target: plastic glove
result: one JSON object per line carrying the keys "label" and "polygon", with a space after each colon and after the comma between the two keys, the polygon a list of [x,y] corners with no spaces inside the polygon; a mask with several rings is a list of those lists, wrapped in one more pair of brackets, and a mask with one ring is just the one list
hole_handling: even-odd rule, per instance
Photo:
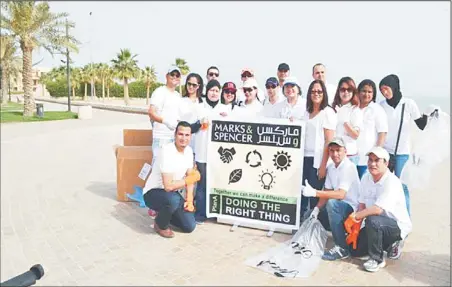
{"label": "plastic glove", "polygon": [[184,210],[189,212],[193,212],[195,211],[195,207],[194,206],[193,201],[186,201],[184,204]]}
{"label": "plastic glove", "polygon": [[356,251],[357,247],[358,238],[360,230],[361,222],[358,223],[356,223],[351,227],[351,231],[346,238],[346,244],[348,245],[352,244],[352,248]]}
{"label": "plastic glove", "polygon": [[431,104],[432,105],[429,105],[425,111],[425,114],[428,116],[434,116],[434,113],[437,112],[441,112],[441,110],[439,106]]}
{"label": "plastic glove", "polygon": [[312,218],[316,218],[317,219],[319,213],[319,209],[316,205],[311,213],[310,217]]}
{"label": "plastic glove", "polygon": [[348,234],[352,233],[352,226],[356,224],[359,224],[360,227],[362,220],[357,220],[355,217],[355,212],[351,213],[345,221],[344,224],[345,229]]}
{"label": "plastic glove", "polygon": [[185,184],[188,185],[193,184],[199,181],[201,177],[199,171],[197,170],[192,170],[185,178]]}
{"label": "plastic glove", "polygon": [[303,188],[303,193],[302,191],[303,196],[308,197],[316,197],[317,191],[309,185],[308,181],[306,180],[305,179],[305,184]]}
{"label": "plastic glove", "polygon": [[162,119],[162,124],[164,124],[167,128],[171,130],[175,130],[177,126],[177,120],[169,119]]}

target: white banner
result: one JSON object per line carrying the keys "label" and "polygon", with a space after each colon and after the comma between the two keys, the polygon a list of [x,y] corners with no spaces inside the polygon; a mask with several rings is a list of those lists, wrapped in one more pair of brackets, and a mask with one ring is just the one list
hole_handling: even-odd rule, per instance
{"label": "white banner", "polygon": [[300,221],[300,205],[304,151],[305,123],[300,121],[295,123],[285,119],[276,119],[262,118],[254,120],[248,118],[244,121],[228,118],[214,118],[208,130],[207,171],[206,185],[207,199],[207,216],[229,219],[241,224],[248,223],[283,229],[298,229]]}

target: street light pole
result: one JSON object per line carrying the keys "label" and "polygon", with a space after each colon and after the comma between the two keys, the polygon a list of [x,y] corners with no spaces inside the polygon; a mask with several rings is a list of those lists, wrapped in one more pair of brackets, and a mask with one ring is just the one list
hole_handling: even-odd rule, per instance
{"label": "street light pole", "polygon": [[[71,112],[71,90],[70,71],[70,65],[69,54],[69,50],[67,46],[66,51],[66,58],[67,72],[67,76],[68,94],[68,112]],[[69,41],[68,26],[68,22],[66,17],[66,33],[67,41]]]}
{"label": "street light pole", "polygon": [[[91,28],[89,34],[90,40],[89,38],[90,48],[90,53],[91,71],[93,70],[93,66],[92,47],[92,31],[93,27],[92,22],[92,12],[89,13],[90,19],[90,24]],[[95,100],[94,99],[94,92],[95,88],[94,83],[94,79],[92,76],[91,81],[91,101]]]}

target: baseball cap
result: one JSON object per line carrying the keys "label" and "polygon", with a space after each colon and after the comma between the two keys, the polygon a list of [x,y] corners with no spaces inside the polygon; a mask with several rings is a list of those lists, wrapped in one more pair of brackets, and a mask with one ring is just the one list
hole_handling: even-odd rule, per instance
{"label": "baseball cap", "polygon": [[281,63],[280,65],[279,63],[278,70],[278,71],[285,70],[290,70],[290,69],[289,65],[285,63]]}
{"label": "baseball cap", "polygon": [[234,92],[238,91],[237,90],[236,85],[232,82],[228,82],[224,83],[224,84],[222,88],[222,90],[230,90]]}
{"label": "baseball cap", "polygon": [[243,70],[242,68],[241,75],[246,72],[249,72],[253,77],[254,75],[254,71],[252,69],[248,68],[244,68]]}
{"label": "baseball cap", "polygon": [[283,86],[285,86],[287,84],[291,84],[295,85],[300,86],[296,77],[287,77],[284,82]]}
{"label": "baseball cap", "polygon": [[176,66],[175,65],[171,65],[168,70],[167,73],[167,74],[171,74],[169,73],[176,71],[180,73],[181,75],[181,73],[180,69]]}
{"label": "baseball cap", "polygon": [[383,148],[378,146],[374,146],[370,151],[366,153],[366,156],[370,155],[372,153],[376,156],[381,159],[386,159],[384,160],[389,161],[390,155],[389,157],[389,153]]}
{"label": "baseball cap", "polygon": [[273,84],[274,85],[278,86],[278,81],[275,77],[271,77],[267,79],[265,85]]}
{"label": "baseball cap", "polygon": [[258,86],[257,82],[254,78],[250,78],[248,79],[244,82],[242,87],[245,88],[249,88],[253,87],[258,88]]}
{"label": "baseball cap", "polygon": [[329,146],[333,144],[340,145],[338,146],[344,147],[346,146],[344,141],[342,137],[334,137],[330,142],[328,145]]}

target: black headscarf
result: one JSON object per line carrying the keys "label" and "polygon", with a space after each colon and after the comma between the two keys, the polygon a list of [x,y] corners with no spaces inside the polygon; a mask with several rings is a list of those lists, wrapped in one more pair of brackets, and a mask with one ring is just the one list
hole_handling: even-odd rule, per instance
{"label": "black headscarf", "polygon": [[215,102],[214,102],[209,99],[207,95],[209,90],[214,87],[218,87],[218,89],[221,89],[221,85],[220,84],[217,80],[213,79],[214,80],[209,81],[206,86],[206,93],[205,98],[207,103],[213,108],[221,101],[219,100]]}
{"label": "black headscarf", "polygon": [[396,108],[402,97],[402,94],[400,90],[400,84],[399,79],[397,75],[392,74],[385,77],[380,81],[379,86],[380,90],[383,85],[390,87],[392,91],[393,97],[390,99],[386,99],[386,101],[391,107]]}

